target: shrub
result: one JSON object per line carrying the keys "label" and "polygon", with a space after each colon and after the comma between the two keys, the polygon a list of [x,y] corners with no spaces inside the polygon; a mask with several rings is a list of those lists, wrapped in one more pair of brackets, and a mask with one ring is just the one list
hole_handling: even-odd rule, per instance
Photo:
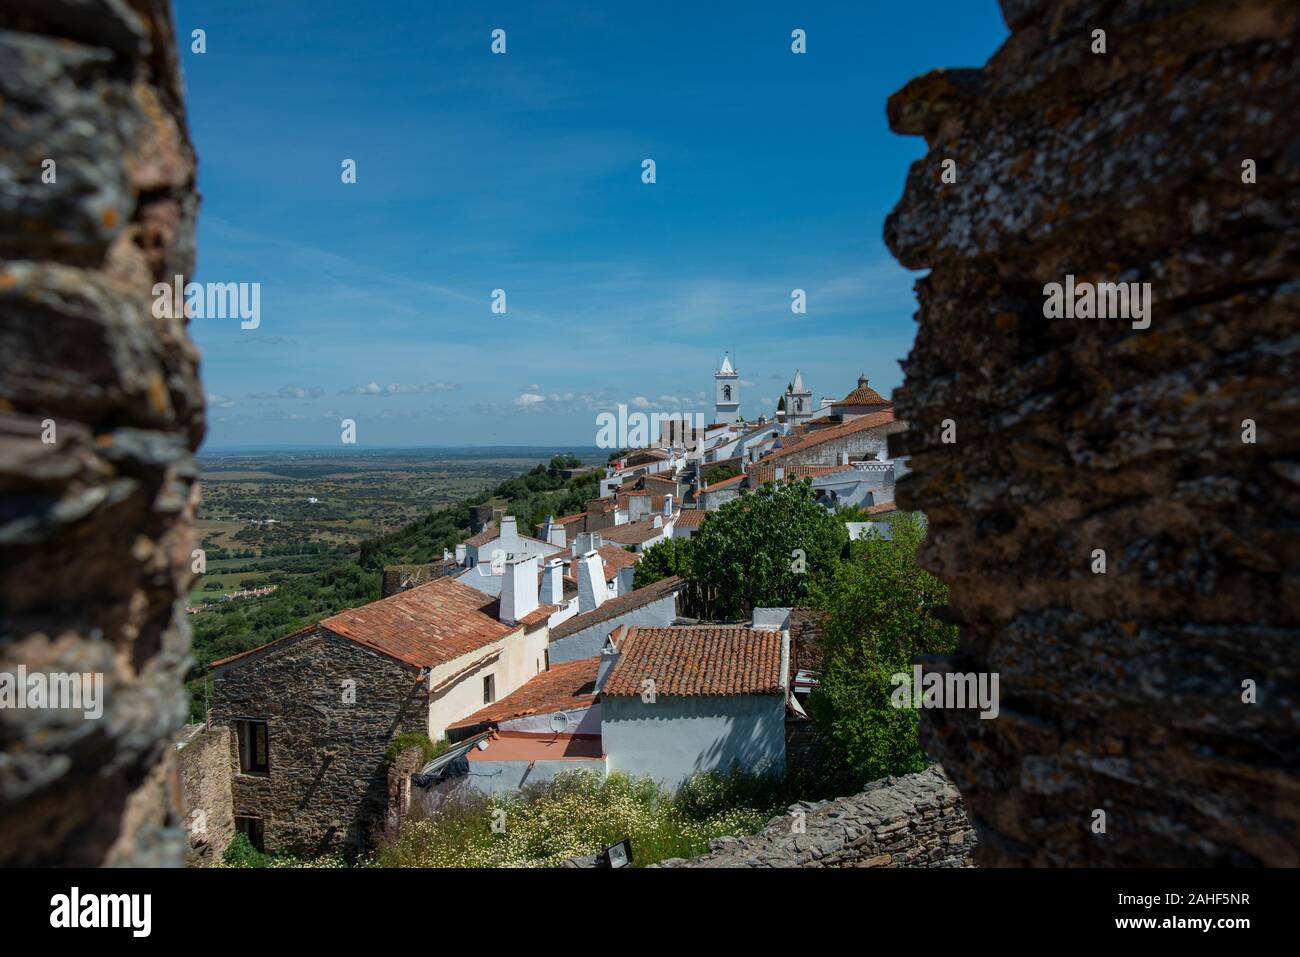
{"label": "shrub", "polygon": [[428,818],[408,821],[396,841],[381,846],[372,863],[400,867],[449,867],[554,866],[569,858],[587,855],[626,838],[631,840],[635,867],[674,857],[690,857],[704,852],[712,838],[752,834],[785,808],[789,798],[781,778],[729,772],[696,776],[675,795],[662,790],[653,780],[614,773],[605,778],[591,771],[567,771],[546,782],[507,795],[457,794]]}

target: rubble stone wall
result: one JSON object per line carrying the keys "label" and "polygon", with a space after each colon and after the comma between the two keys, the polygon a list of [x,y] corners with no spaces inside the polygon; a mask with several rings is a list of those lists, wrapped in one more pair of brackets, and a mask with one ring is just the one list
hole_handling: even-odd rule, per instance
{"label": "rubble stone wall", "polygon": [[186,860],[187,866],[209,866],[218,862],[235,835],[231,781],[233,736],[230,727],[218,725],[210,728],[199,726],[178,751],[178,760],[188,841]]}
{"label": "rubble stone wall", "polygon": [[693,859],[669,859],[658,867],[973,867],[971,853],[977,839],[964,813],[961,797],[937,765],[923,772],[874,782],[859,794],[826,802],[805,802],[792,806],[790,813],[772,820],[760,834],[742,838],[721,838],[711,842],[709,852]]}
{"label": "rubble stone wall", "polygon": [[[1300,6],[1289,0],[1002,0],[1011,36],[983,69],[937,71],[910,82],[887,105],[894,131],[925,137],[928,153],[913,165],[884,235],[902,265],[930,273],[918,281],[918,330],[896,406],[912,429],[890,438],[894,454],[911,454],[913,473],[898,485],[898,503],[930,518],[921,562],[951,586],[950,615],[962,632],[958,652],[934,668],[1000,674],[1000,715],[984,721],[974,711],[926,710],[921,717],[923,743],[957,783],[980,835],[979,862],[994,865],[1300,865],[1300,336]],[[1150,283],[1148,317],[1047,318],[1049,283]]]}
{"label": "rubble stone wall", "polygon": [[192,456],[205,430],[197,353],[182,319],[157,319],[151,310],[154,283],[194,271],[195,159],[187,130],[170,4],[164,0],[8,0],[0,9],[0,441],[0,671],[102,673],[105,705],[98,720],[69,709],[0,711],[0,865],[180,865],[186,848],[171,743],[188,710],[182,680],[188,665],[190,636],[181,600],[190,585],[197,472]]}

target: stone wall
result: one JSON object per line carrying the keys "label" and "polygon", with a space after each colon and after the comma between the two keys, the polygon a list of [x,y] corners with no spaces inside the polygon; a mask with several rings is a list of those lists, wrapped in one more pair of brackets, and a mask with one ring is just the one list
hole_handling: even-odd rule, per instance
{"label": "stone wall", "polygon": [[[921,561],[951,586],[950,618],[961,627],[961,647],[941,669],[1000,673],[1001,716],[981,721],[974,711],[925,711],[922,741],[958,784],[979,834],[982,865],[1300,865],[1300,465],[1300,281],[1300,7],[1291,0],[1131,0],[1002,0],[1011,36],[983,69],[935,72],[913,81],[888,101],[888,117],[896,132],[924,136],[929,150],[910,170],[904,195],[885,226],[887,244],[905,267],[931,271],[918,282],[918,333],[895,404],[912,429],[891,439],[894,454],[912,454],[913,474],[898,485],[900,507],[925,510],[931,524]],[[1045,286],[1069,275],[1081,282],[1149,282],[1154,306],[1146,330],[1126,318],[1045,319]],[[955,160],[956,183],[941,179],[946,159]],[[1258,429],[1253,443],[1242,441],[1247,419]],[[1243,703],[1244,682],[1254,683],[1255,703]],[[952,420],[956,442],[944,443],[945,420]],[[1092,52],[1102,28],[1107,52]]]}
{"label": "stone wall", "polygon": [[210,866],[218,861],[235,835],[231,783],[232,773],[231,750],[233,743],[232,730],[222,724],[210,728],[200,725],[187,728],[190,733],[183,738],[177,754],[188,845],[185,863],[189,866]]}
{"label": "stone wall", "polygon": [[396,756],[387,769],[387,784],[386,807],[384,819],[383,836],[388,840],[397,840],[403,824],[409,815],[412,798],[412,775],[418,773],[424,765],[424,749],[417,747],[406,749]]}
{"label": "stone wall", "polygon": [[428,733],[428,692],[416,669],[341,638],[313,631],[214,669],[212,721],[233,725],[240,718],[268,721],[269,774],[241,773],[237,743],[230,749],[234,814],[262,819],[265,850],[311,855],[337,850],[351,855],[368,847],[384,824],[389,792],[387,748],[394,738],[406,732]]}
{"label": "stone wall", "polygon": [[151,310],[153,283],[194,270],[195,160],[186,125],[170,7],[166,0],[88,0],[79,3],[12,0],[0,6],[0,373],[0,668],[103,674],[106,707],[98,721],[67,711],[6,709],[0,716],[0,865],[179,865],[185,849],[170,742],[188,711],[182,679],[189,662],[189,631],[180,602],[190,583],[197,473],[191,455],[204,433],[203,397],[197,374],[198,356],[182,320],[156,319]]}
{"label": "stone wall", "polygon": [[709,853],[689,860],[671,859],[660,863],[661,867],[973,867],[971,852],[975,845],[975,833],[966,819],[960,795],[938,767],[933,766],[921,773],[875,781],[859,794],[826,802],[802,802],[791,807],[791,813],[773,819],[760,834],[743,838],[722,838],[711,842]]}

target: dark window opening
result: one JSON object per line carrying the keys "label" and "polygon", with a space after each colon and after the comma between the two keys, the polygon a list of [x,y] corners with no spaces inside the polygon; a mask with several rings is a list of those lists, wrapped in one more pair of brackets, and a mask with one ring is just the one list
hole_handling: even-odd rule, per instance
{"label": "dark window opening", "polygon": [[264,852],[264,835],[263,822],[261,818],[235,816],[236,831],[244,836],[257,852]]}
{"label": "dark window opening", "polygon": [[241,773],[269,774],[269,738],[267,721],[236,721]]}
{"label": "dark window opening", "polygon": [[494,675],[488,675],[483,677],[483,704],[492,704],[495,700],[495,680]]}

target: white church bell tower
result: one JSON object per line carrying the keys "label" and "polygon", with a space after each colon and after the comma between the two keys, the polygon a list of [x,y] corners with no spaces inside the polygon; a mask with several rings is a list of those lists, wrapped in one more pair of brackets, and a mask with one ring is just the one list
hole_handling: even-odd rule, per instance
{"label": "white church bell tower", "polygon": [[720,369],[715,374],[715,407],[714,422],[721,424],[737,422],[739,418],[739,374],[732,366],[728,357],[725,353]]}

